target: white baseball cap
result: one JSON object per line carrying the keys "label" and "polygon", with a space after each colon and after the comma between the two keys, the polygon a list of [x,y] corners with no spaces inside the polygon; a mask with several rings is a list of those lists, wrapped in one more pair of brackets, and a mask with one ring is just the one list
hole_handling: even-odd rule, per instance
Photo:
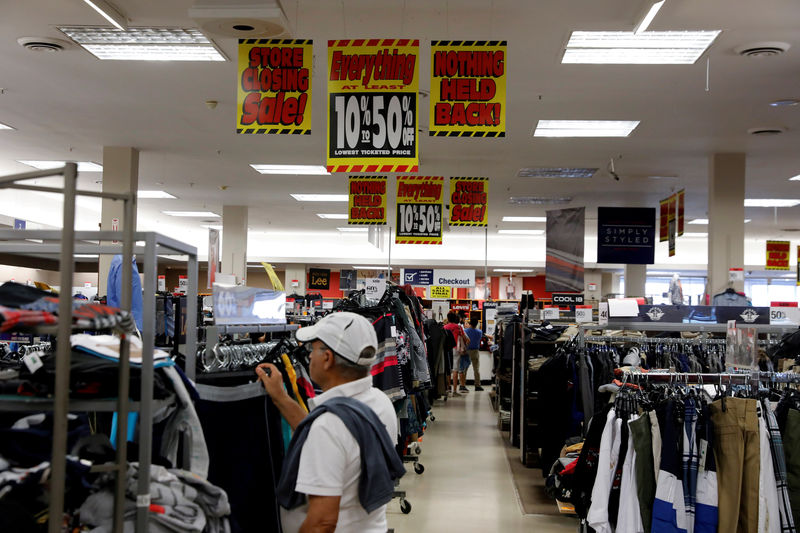
{"label": "white baseball cap", "polygon": [[[305,342],[319,340],[329,347],[334,352],[351,362],[361,366],[371,366],[376,359],[375,354],[378,345],[377,336],[371,323],[363,316],[350,312],[336,312],[328,315],[321,319],[317,324],[299,329],[296,334],[297,341]],[[373,348],[371,357],[361,357],[362,352],[369,347]]]}

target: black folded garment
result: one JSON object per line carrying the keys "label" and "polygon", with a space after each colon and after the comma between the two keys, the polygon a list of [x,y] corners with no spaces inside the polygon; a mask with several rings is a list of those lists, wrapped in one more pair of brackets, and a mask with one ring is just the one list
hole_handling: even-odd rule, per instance
{"label": "black folded garment", "polygon": [[569,326],[554,326],[547,322],[543,322],[541,325],[532,329],[531,340],[540,341],[548,341],[552,342],[557,340],[568,327]]}
{"label": "black folded garment", "polygon": [[17,308],[25,304],[31,303],[44,297],[57,297],[57,294],[14,282],[7,282],[0,285],[0,305],[8,307]]}

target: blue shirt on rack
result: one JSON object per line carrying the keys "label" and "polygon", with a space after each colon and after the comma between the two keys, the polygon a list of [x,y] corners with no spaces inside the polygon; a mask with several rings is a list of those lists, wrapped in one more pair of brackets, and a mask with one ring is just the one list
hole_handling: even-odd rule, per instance
{"label": "blue shirt on rack", "polygon": [[[114,255],[111,263],[107,280],[107,306],[121,308],[122,276],[122,254]],[[135,321],[138,330],[142,331],[143,317],[142,311],[143,307],[143,299],[141,281],[135,259],[132,259],[132,274],[131,311]]]}

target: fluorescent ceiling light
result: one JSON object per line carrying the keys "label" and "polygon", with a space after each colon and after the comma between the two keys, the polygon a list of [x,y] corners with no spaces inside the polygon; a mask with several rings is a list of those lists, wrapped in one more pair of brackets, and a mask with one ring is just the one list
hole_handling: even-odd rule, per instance
{"label": "fluorescent ceiling light", "polygon": [[77,258],[97,258],[100,256],[97,254],[74,254],[74,257]]}
{"label": "fluorescent ceiling light", "polygon": [[289,195],[298,201],[315,202],[348,202],[349,198],[348,194],[295,194],[293,193]]}
{"label": "fluorescent ceiling light", "polygon": [[162,213],[170,216],[181,217],[207,217],[220,218],[220,215],[209,211],[162,211]]}
{"label": "fluorescent ceiling light", "polygon": [[528,217],[524,216],[504,216],[502,219],[503,222],[546,222],[546,217],[536,216],[532,216]]}
{"label": "fluorescent ceiling light", "polygon": [[266,164],[251,164],[250,166],[261,174],[274,174],[297,175],[330,175],[325,166],[319,165],[288,165]]}
{"label": "fluorescent ceiling light", "polygon": [[[17,160],[17,162],[42,170],[56,169],[64,166],[66,162],[64,161],[25,160]],[[102,172],[103,166],[93,162],[77,162],[77,170],[80,172]]]}
{"label": "fluorescent ceiling light", "polygon": [[685,237],[707,237],[709,233],[703,233],[699,232],[697,233],[687,232],[682,235]]}
{"label": "fluorescent ceiling light", "polygon": [[694,64],[715,40],[721,31],[681,31],[645,32],[638,35],[632,32],[594,31],[573,31],[562,59],[562,63],[581,64]]}
{"label": "fluorescent ceiling light", "polygon": [[201,227],[209,229],[217,230],[221,231],[223,228],[223,226],[221,225],[201,225]]}
{"label": "fluorescent ceiling light", "polygon": [[789,177],[789,181],[800,181],[800,174],[795,176],[794,176],[790,178]]}
{"label": "fluorescent ceiling light", "polygon": [[328,219],[343,220],[348,219],[348,215],[346,214],[323,214],[319,213],[316,215],[320,218],[324,219]]}
{"label": "fluorescent ceiling light", "polygon": [[[703,219],[697,218],[699,219],[694,219],[688,222],[688,224],[706,225],[710,222],[709,221],[708,219]],[[744,219],[744,223],[748,223],[751,222],[751,219]]]}
{"label": "fluorescent ceiling light", "polygon": [[513,196],[509,198],[509,204],[522,205],[561,205],[570,203],[573,199],[570,197],[542,197],[520,196]]}
{"label": "fluorescent ceiling light", "polygon": [[800,205],[800,200],[794,199],[745,199],[744,204],[745,207],[792,207]]}
{"label": "fluorescent ceiling light", "polygon": [[121,30],[113,28],[81,27],[60,27],[61,31],[78,44],[101,60],[142,60],[165,61],[225,61],[225,57],[218,51],[212,42],[196,29],[164,28],[132,28],[128,30]]}
{"label": "fluorescent ceiling light", "polygon": [[354,266],[351,268],[358,270],[385,270],[389,268],[385,265],[381,266]]}
{"label": "fluorescent ceiling light", "polygon": [[141,190],[136,192],[139,199],[178,199],[175,196],[165,191],[155,190]]}
{"label": "fluorescent ceiling light", "polygon": [[16,129],[12,127],[3,123],[0,123],[0,130],[13,130]]}
{"label": "fluorescent ceiling light", "polygon": [[493,269],[494,272],[515,273],[530,273],[535,271],[532,269],[498,269],[497,268]]}
{"label": "fluorescent ceiling light", "polygon": [[534,137],[627,137],[638,126],[639,121],[586,120],[585,120],[539,120],[534,132]]}
{"label": "fluorescent ceiling light", "polygon": [[125,30],[127,27],[127,19],[113,7],[103,0],[84,0],[85,3],[91,7],[110,23],[120,30]]}
{"label": "fluorescent ceiling light", "polygon": [[652,4],[652,5],[641,21],[637,25],[634,29],[634,34],[638,35],[646,31],[650,24],[664,4],[665,0],[661,0]]}
{"label": "fluorescent ceiling light", "polygon": [[520,177],[543,178],[591,178],[598,169],[596,168],[563,168],[558,167],[554,168],[523,168],[519,170],[517,176]]}
{"label": "fluorescent ceiling light", "polygon": [[537,230],[529,230],[507,229],[502,230],[498,230],[499,235],[500,234],[523,235],[540,235],[544,234],[544,230],[539,229]]}
{"label": "fluorescent ceiling light", "polygon": [[338,227],[337,230],[344,233],[366,233],[368,232],[368,228],[366,227]]}

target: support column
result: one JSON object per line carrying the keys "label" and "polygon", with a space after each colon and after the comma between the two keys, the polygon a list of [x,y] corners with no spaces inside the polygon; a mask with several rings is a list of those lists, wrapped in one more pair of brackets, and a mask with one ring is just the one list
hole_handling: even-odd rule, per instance
{"label": "support column", "polygon": [[[599,299],[603,299],[607,295],[615,292],[614,287],[614,274],[611,272],[603,272],[601,276],[601,283],[599,293]],[[618,289],[618,283],[617,286]]]}
{"label": "support column", "polygon": [[624,274],[625,278],[625,297],[645,297],[646,273],[646,269],[647,265],[631,264],[625,266]]}
{"label": "support column", "polygon": [[223,221],[221,267],[222,273],[235,275],[238,284],[246,285],[247,277],[247,246],[248,212],[248,206],[223,206]]}
{"label": "support column", "polygon": [[[744,210],[746,155],[742,153],[712,154],[709,161],[708,220],[708,290],[711,296],[725,290],[729,285],[729,268],[744,268]],[[744,282],[735,282],[733,288],[738,291],[744,291]]]}
{"label": "support column", "polygon": [[[284,287],[287,294],[297,293],[303,295],[306,293],[306,265],[302,264],[295,264],[291,265],[287,265],[285,271]],[[297,279],[298,285],[294,288],[292,281]]]}
{"label": "support column", "polygon": [[[138,191],[139,150],[135,148],[129,147],[114,147],[108,146],[103,148],[103,163],[102,186],[103,192],[120,193],[124,194]],[[124,219],[124,202],[107,199],[102,199],[100,231],[111,231],[115,228],[114,219],[118,220],[116,229],[122,234]],[[107,295],[107,281],[109,269],[113,256],[109,255],[101,255],[99,259],[98,282],[98,295]],[[136,221],[136,211],[133,215],[135,227]]]}

